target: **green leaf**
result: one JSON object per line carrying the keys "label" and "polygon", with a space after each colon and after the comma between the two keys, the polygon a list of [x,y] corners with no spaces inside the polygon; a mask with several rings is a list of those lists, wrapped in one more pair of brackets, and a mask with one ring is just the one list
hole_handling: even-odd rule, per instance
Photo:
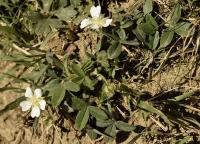
{"label": "green leaf", "polygon": [[20,102],[24,101],[26,98],[27,97],[22,96],[24,97],[20,97],[16,99],[12,102],[8,104],[1,110],[0,111],[0,116],[6,112],[15,108],[19,106]]}
{"label": "green leaf", "polygon": [[41,65],[40,68],[42,68],[38,71],[33,71],[29,73],[22,75],[21,79],[22,78],[24,79],[33,80],[36,84],[42,76],[43,76],[46,71],[48,67],[48,65]]}
{"label": "green leaf", "polygon": [[48,19],[44,19],[38,20],[37,24],[35,26],[35,33],[38,35],[42,35],[47,36],[47,34],[48,34],[53,30],[51,29],[56,29],[60,27],[62,25],[61,21],[57,19],[53,19],[47,18]]}
{"label": "green leaf", "polygon": [[0,32],[4,33],[5,34],[10,38],[14,40],[19,40],[20,36],[20,35],[13,27],[5,26],[0,26]]}
{"label": "green leaf", "polygon": [[119,39],[116,35],[108,33],[104,31],[102,31],[102,34],[109,38],[114,39],[112,40],[118,41]]}
{"label": "green leaf", "polygon": [[87,76],[85,76],[83,83],[83,85],[87,87],[91,90],[94,90],[94,86],[96,83]]}
{"label": "green leaf", "polygon": [[46,54],[46,59],[49,64],[53,65],[54,64],[53,55],[54,57],[53,53],[52,53],[48,51]]}
{"label": "green leaf", "polygon": [[155,29],[159,28],[158,27],[158,25],[154,18],[155,17],[153,17],[149,14],[148,13],[145,17],[146,23],[151,24],[153,26],[154,26]]}
{"label": "green leaf", "polygon": [[180,139],[177,143],[176,141],[176,144],[185,144],[189,142],[192,138],[192,136],[186,136],[181,140]]}
{"label": "green leaf", "polygon": [[107,83],[108,84],[104,84],[102,87],[102,89],[100,99],[102,101],[104,101],[110,98],[115,94],[115,90],[116,88],[114,84],[112,83]]}
{"label": "green leaf", "polygon": [[194,92],[189,92],[185,93],[181,95],[177,96],[172,99],[167,99],[171,101],[176,101],[177,102],[185,99],[194,95],[196,93]]}
{"label": "green leaf", "polygon": [[85,73],[90,72],[88,71],[92,70],[93,66],[93,60],[92,62],[91,58],[84,58],[82,62],[82,69],[84,72]]}
{"label": "green leaf", "polygon": [[138,40],[139,40],[145,44],[146,43],[145,38],[146,40],[146,35],[142,29],[138,26],[137,25],[136,29],[133,30],[133,32],[136,36]]}
{"label": "green leaf", "polygon": [[59,0],[59,5],[58,3],[59,7],[64,7],[68,4],[68,0]]}
{"label": "green leaf", "polygon": [[67,7],[65,8],[59,8],[58,10],[54,11],[54,14],[61,20],[66,21],[70,21],[72,17],[74,17],[77,13],[78,12],[71,7]]}
{"label": "green leaf", "polygon": [[59,75],[56,73],[57,72],[52,69],[47,69],[47,74],[46,75],[52,78],[57,79],[59,78]]}
{"label": "green leaf", "polygon": [[5,61],[11,61],[25,65],[28,64],[24,62],[28,62],[29,66],[30,64],[30,63],[34,61],[34,58],[30,57],[26,57],[26,56],[21,54],[9,55],[2,54],[0,58],[0,60]]}
{"label": "green leaf", "polygon": [[92,131],[99,135],[106,137],[110,137],[107,135],[106,135],[98,130],[96,129],[92,129]]}
{"label": "green leaf", "polygon": [[97,119],[106,120],[108,117],[106,113],[104,111],[97,107],[93,106],[89,106],[89,110],[91,115]]}
{"label": "green leaf", "polygon": [[96,121],[96,125],[99,127],[107,127],[112,124],[114,123],[114,121],[110,119],[109,120],[105,120],[97,119]]}
{"label": "green leaf", "polygon": [[54,0],[41,0],[42,2],[43,11],[46,13],[48,13],[50,11],[51,5],[53,1]]}
{"label": "green leaf", "polygon": [[116,31],[121,40],[125,40],[126,38],[126,34],[124,29],[121,28]]}
{"label": "green leaf", "polygon": [[124,29],[122,28],[128,28],[133,25],[133,22],[129,20],[127,21],[122,21],[120,28]]}
{"label": "green leaf", "polygon": [[182,5],[178,4],[174,7],[172,15],[170,22],[170,23],[172,26],[176,24],[180,19],[181,15],[181,6]]}
{"label": "green leaf", "polygon": [[69,91],[76,92],[78,92],[80,90],[80,86],[77,84],[71,81],[68,81],[64,82],[64,88]]}
{"label": "green leaf", "polygon": [[85,75],[84,71],[82,70],[79,64],[77,64],[73,63],[71,66],[71,68],[74,74],[78,75],[79,76],[84,77]]}
{"label": "green leaf", "polygon": [[173,38],[174,34],[174,32],[172,31],[166,30],[168,31],[164,31],[161,35],[160,42],[160,47],[158,48],[164,48],[170,44]]}
{"label": "green leaf", "polygon": [[153,7],[152,0],[145,0],[145,2],[143,8],[143,12],[145,15],[150,13],[151,11],[152,13]]}
{"label": "green leaf", "polygon": [[139,25],[139,28],[144,32],[149,35],[156,33],[155,32],[155,27],[152,25],[148,23],[143,23]]}
{"label": "green leaf", "polygon": [[59,85],[59,80],[57,79],[53,79],[51,80],[47,83],[46,84],[43,88],[44,91],[50,91],[57,85]]}
{"label": "green leaf", "polygon": [[98,134],[92,129],[91,130],[87,130],[87,133],[89,137],[93,140],[95,140],[97,138]]}
{"label": "green leaf", "polygon": [[45,18],[40,12],[32,11],[31,11],[27,14],[27,18],[33,23],[36,23],[40,20]]}
{"label": "green leaf", "polygon": [[107,68],[109,67],[108,57],[107,53],[103,50],[104,51],[100,51],[97,56],[97,62],[101,64],[102,67]]}
{"label": "green leaf", "polygon": [[114,137],[115,139],[116,133],[117,135],[116,128],[115,124],[113,124],[111,125],[110,126],[106,128],[105,133],[106,134],[110,136],[111,137],[109,137],[104,138],[108,141],[113,140]]}
{"label": "green leaf", "polygon": [[74,7],[76,7],[80,6],[81,2],[81,0],[70,0],[70,4]]}
{"label": "green leaf", "polygon": [[140,108],[150,112],[153,113],[160,115],[160,116],[165,122],[171,126],[173,126],[173,125],[167,117],[159,110],[155,108],[147,102],[140,100],[137,106],[140,107]]}
{"label": "green leaf", "polygon": [[117,58],[121,53],[122,49],[122,45],[118,42],[114,41],[116,42],[113,42],[111,46],[109,47],[107,51],[108,55],[108,58],[111,59]]}
{"label": "green leaf", "polygon": [[88,106],[86,102],[85,101],[81,99],[76,97],[72,97],[72,108],[78,110],[80,110],[84,109]]}
{"label": "green leaf", "polygon": [[121,121],[117,121],[115,124],[117,128],[123,131],[133,131],[136,127],[132,125],[129,125],[128,123]]}
{"label": "green leaf", "polygon": [[75,77],[71,80],[75,83],[80,84],[78,85],[82,84],[84,80],[85,80],[83,76],[77,76]]}
{"label": "green leaf", "polygon": [[153,49],[156,49],[158,45],[160,39],[159,34],[159,32],[157,30],[154,36],[153,45]]}
{"label": "green leaf", "polygon": [[51,100],[51,104],[55,107],[59,106],[63,99],[64,99],[65,93],[65,88],[60,84],[56,85],[55,84],[54,88],[52,88],[49,95],[52,96]]}
{"label": "green leaf", "polygon": [[192,23],[185,22],[181,22],[177,24],[174,29],[175,29],[175,32],[182,37],[186,37],[188,34],[191,35],[192,31],[190,34],[189,32],[191,31],[189,31],[191,24]]}
{"label": "green leaf", "polygon": [[139,46],[139,43],[137,39],[133,39],[135,40],[120,40],[121,45],[122,44],[134,46]]}
{"label": "green leaf", "polygon": [[85,127],[88,121],[89,117],[89,109],[87,108],[85,108],[80,111],[79,112],[77,116],[76,115],[75,125],[76,129],[78,129],[80,131]]}

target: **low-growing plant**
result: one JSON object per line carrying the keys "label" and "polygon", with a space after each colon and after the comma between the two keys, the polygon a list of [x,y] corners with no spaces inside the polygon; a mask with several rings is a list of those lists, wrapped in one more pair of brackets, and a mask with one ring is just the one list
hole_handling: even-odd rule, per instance
{"label": "low-growing plant", "polygon": [[[0,112],[1,115],[7,111],[21,106],[23,111],[28,111],[32,108],[30,116],[35,119],[36,125],[41,115],[48,117],[43,111],[60,111],[59,117],[66,118],[64,115],[70,115],[71,119],[67,119],[74,123],[75,130],[85,132],[89,135],[91,139],[96,139],[101,136],[107,141],[112,141],[117,138],[120,132],[125,132],[130,134],[134,132],[141,136],[151,132],[151,126],[147,124],[149,119],[154,121],[161,128],[162,132],[169,133],[178,127],[184,126],[185,130],[192,126],[196,131],[200,125],[198,120],[199,116],[195,114],[189,114],[185,117],[182,109],[186,108],[186,103],[193,97],[197,96],[199,92],[185,92],[179,95],[163,97],[159,96],[153,96],[137,88],[133,88],[131,84],[140,79],[142,84],[150,82],[164,68],[166,63],[172,60],[171,53],[177,52],[179,47],[184,47],[181,41],[187,41],[191,38],[196,38],[195,34],[198,30],[199,20],[190,21],[189,17],[183,17],[184,6],[181,1],[176,3],[171,7],[169,15],[167,19],[162,15],[159,14],[160,10],[155,1],[150,0],[146,0],[140,3],[135,3],[132,9],[127,10],[118,8],[114,6],[110,8],[108,12],[107,2],[96,3],[90,0],[86,1],[80,0],[44,0],[20,1],[17,0],[13,1],[4,1],[0,2],[0,11],[1,61],[9,61],[15,64],[8,72],[1,74],[1,79],[8,78],[12,80],[0,89],[1,92],[9,90],[15,91],[23,95],[5,107]],[[184,135],[179,133],[175,143],[185,143],[191,140],[193,135],[188,134]],[[134,123],[132,119],[136,116],[135,114],[139,115],[140,119],[146,122],[146,127]],[[29,87],[19,88],[14,85],[18,83],[24,83]],[[131,140],[127,139],[130,143],[137,139],[136,137]],[[135,74],[139,78],[135,80],[132,79]],[[87,40],[87,36],[92,40],[85,44]],[[182,110],[177,112],[174,108]],[[160,132],[155,130],[156,135]],[[87,18],[90,13],[91,17]],[[94,41],[95,45],[91,45]],[[36,93],[31,92],[32,89]],[[29,114],[24,117],[29,117]],[[199,111],[198,109],[192,110]]]}

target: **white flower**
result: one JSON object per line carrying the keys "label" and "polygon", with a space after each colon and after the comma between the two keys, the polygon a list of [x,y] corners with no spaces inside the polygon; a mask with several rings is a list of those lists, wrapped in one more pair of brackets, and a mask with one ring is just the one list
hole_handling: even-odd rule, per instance
{"label": "white flower", "polygon": [[112,19],[105,18],[100,15],[101,13],[101,8],[100,6],[94,7],[96,6],[92,6],[90,10],[90,14],[92,18],[87,18],[83,20],[82,21],[80,27],[82,29],[86,27],[89,27],[93,29],[98,29],[102,27],[107,27],[111,24],[112,20]]}
{"label": "white flower", "polygon": [[34,94],[33,93],[30,87],[28,87],[26,88],[25,97],[27,97],[27,99],[26,100],[21,102],[20,105],[20,106],[22,109],[22,111],[27,111],[31,109],[32,108],[31,112],[31,116],[32,118],[37,117],[41,116],[40,115],[40,109],[43,110],[45,110],[46,102],[47,101],[43,100],[42,93],[41,89],[35,89]]}

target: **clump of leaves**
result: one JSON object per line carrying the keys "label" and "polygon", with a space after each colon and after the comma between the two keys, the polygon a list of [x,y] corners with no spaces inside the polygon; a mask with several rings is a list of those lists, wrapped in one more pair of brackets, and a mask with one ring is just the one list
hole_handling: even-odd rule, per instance
{"label": "clump of leaves", "polygon": [[[188,129],[191,125],[199,128],[200,124],[195,118],[200,116],[193,114],[185,118],[182,110],[174,112],[173,107],[183,108],[185,102],[199,93],[193,92],[166,98],[161,100],[137,89],[130,88],[130,76],[135,75],[142,78],[143,82],[150,82],[151,78],[157,75],[167,61],[172,48],[178,43],[179,39],[186,39],[194,36],[197,26],[182,17],[182,7],[181,3],[177,3],[171,10],[170,19],[166,22],[156,14],[155,3],[151,0],[147,0],[141,5],[134,9],[131,13],[127,13],[123,10],[113,10],[113,18],[116,17],[114,26],[97,31],[97,42],[95,52],[86,51],[84,57],[80,57],[79,52],[73,50],[73,54],[67,53],[68,45],[77,43],[75,41],[81,38],[72,38],[73,36],[83,32],[78,27],[80,20],[87,14],[87,10],[92,4],[92,2],[86,3],[80,0],[40,0],[28,2],[0,2],[1,10],[1,20],[0,31],[2,34],[2,38],[1,42],[3,47],[0,60],[7,61],[11,61],[15,63],[13,70],[15,72],[22,68],[22,72],[17,76],[12,73],[4,73],[3,76],[12,78],[14,80],[1,89],[1,91],[17,89],[12,87],[12,83],[22,82],[27,83],[33,86],[42,88],[47,99],[49,107],[59,110],[64,109],[71,116],[77,130],[87,132],[89,136],[93,139],[103,136],[105,141],[113,141],[121,131],[126,132],[129,134],[134,133],[141,135],[145,132],[138,132],[138,126],[132,120],[135,112],[139,111],[140,119],[146,122],[146,129],[142,126],[150,136],[151,130],[151,126],[147,125],[147,121],[153,119],[163,132],[169,133],[184,123],[184,128]],[[56,48],[63,49],[64,53],[58,54],[51,49],[43,49],[54,37],[56,32],[63,41],[65,46]],[[1,115],[8,110],[13,109],[23,100],[23,97],[11,103],[0,111]],[[151,57],[144,58],[145,55],[139,54],[139,62],[132,54],[139,49],[145,53],[150,53]],[[176,143],[183,143],[189,141],[192,136],[189,134],[185,135],[180,134],[184,140],[177,140]],[[164,59],[161,56],[164,52],[168,52]],[[157,117],[157,121],[151,117]],[[131,67],[129,63],[134,63]],[[135,138],[129,141],[133,142]]]}

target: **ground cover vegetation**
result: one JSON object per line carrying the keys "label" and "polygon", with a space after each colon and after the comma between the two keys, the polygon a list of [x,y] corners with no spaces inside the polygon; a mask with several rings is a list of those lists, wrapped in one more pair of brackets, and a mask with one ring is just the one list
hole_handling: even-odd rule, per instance
{"label": "ground cover vegetation", "polygon": [[32,128],[35,135],[41,133],[41,126],[56,129],[58,126],[63,133],[69,128],[63,123],[67,120],[78,134],[78,138],[88,135],[92,143],[172,143],[179,144],[200,142],[200,106],[199,101],[200,59],[199,55],[200,35],[200,2],[196,0],[120,0],[37,0],[0,0],[0,60],[13,65],[1,73],[0,80],[5,82],[1,85],[0,92],[14,92],[21,95],[0,110],[0,115],[5,115],[9,110],[21,109],[20,113],[24,120],[24,124]]}

